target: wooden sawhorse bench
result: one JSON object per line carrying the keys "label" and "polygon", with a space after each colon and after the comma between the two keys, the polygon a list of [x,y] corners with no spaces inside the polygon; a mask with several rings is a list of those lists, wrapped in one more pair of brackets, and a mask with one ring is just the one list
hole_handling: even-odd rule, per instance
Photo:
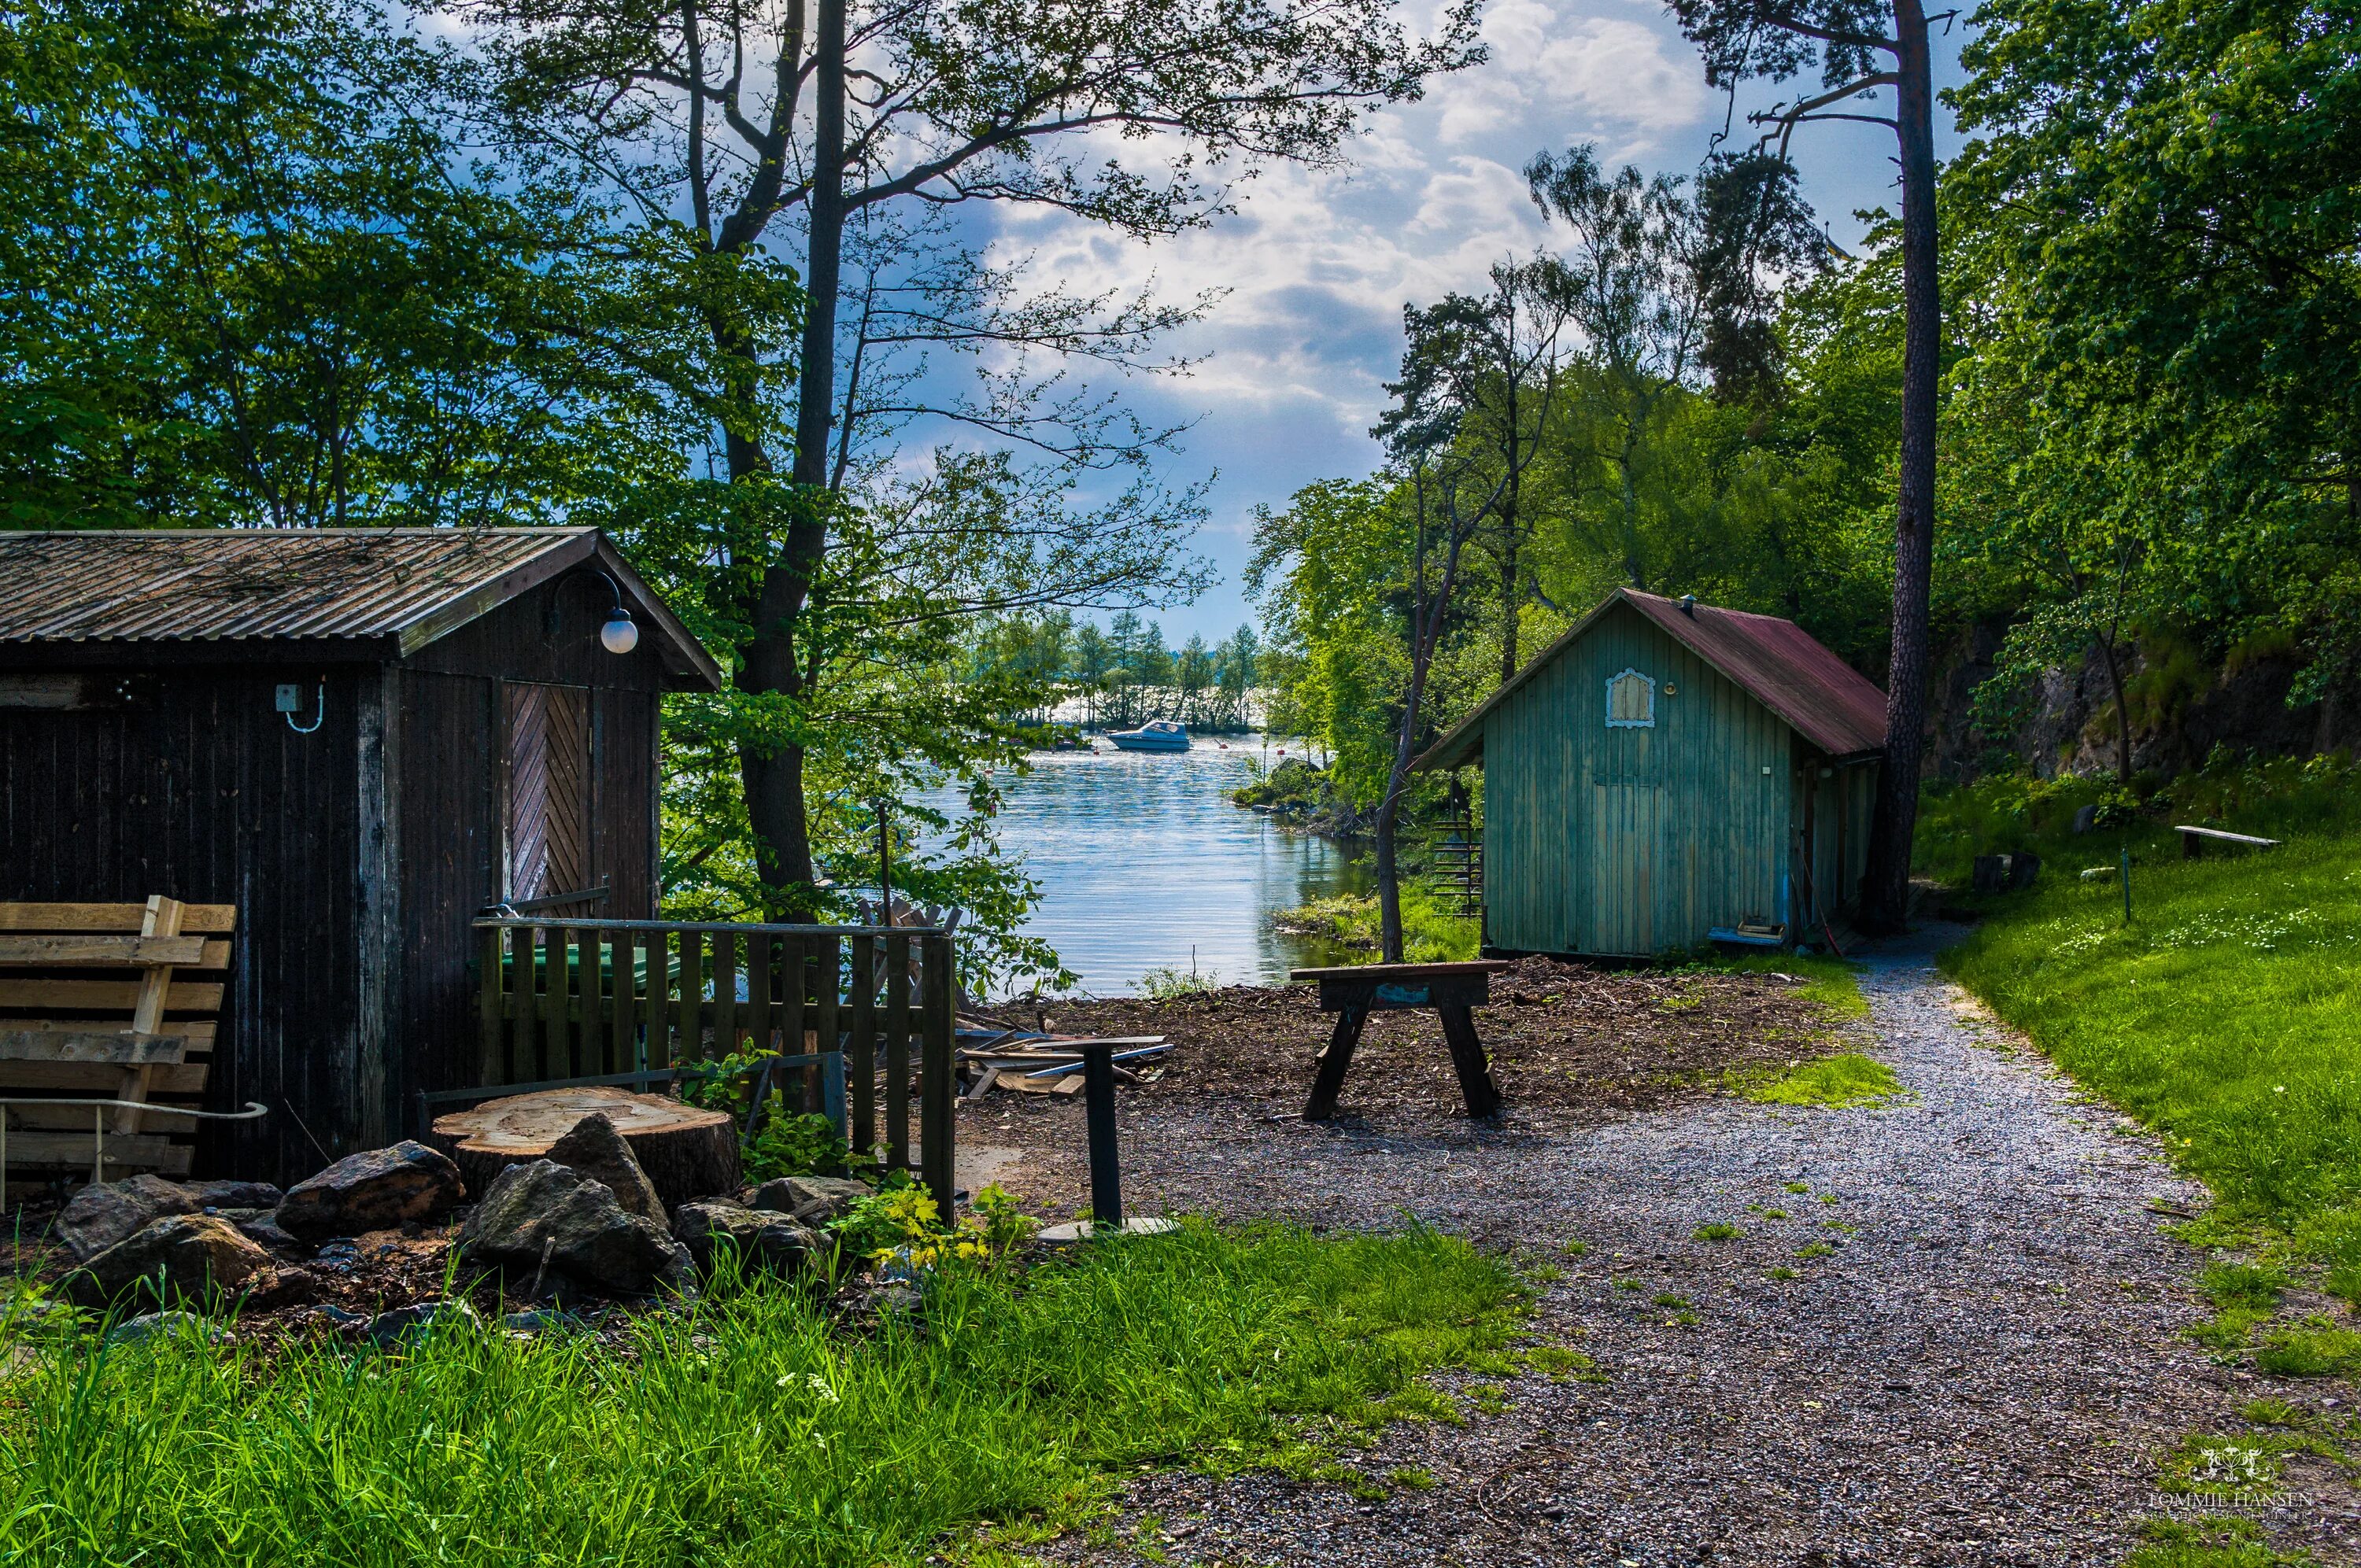
{"label": "wooden sawhorse bench", "polygon": [[1320,1010],[1339,1014],[1331,1041],[1317,1059],[1317,1073],[1302,1119],[1316,1122],[1331,1119],[1356,1047],[1370,1013],[1433,1010],[1438,1014],[1470,1118],[1494,1115],[1502,1102],[1472,1020],[1472,1008],[1488,1004],[1489,978],[1511,966],[1502,959],[1422,964],[1382,964],[1292,970],[1291,981],[1318,981]]}

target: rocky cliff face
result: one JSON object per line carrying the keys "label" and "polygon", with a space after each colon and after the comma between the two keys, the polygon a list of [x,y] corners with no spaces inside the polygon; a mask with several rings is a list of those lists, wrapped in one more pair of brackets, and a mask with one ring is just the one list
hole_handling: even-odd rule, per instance
{"label": "rocky cliff face", "polygon": [[[2134,768],[2168,776],[2202,764],[2217,746],[2237,752],[2300,756],[2361,746],[2361,696],[2341,694],[2291,707],[2287,700],[2301,668],[2297,658],[2279,652],[2254,652],[2210,664],[2184,650],[2143,648],[2134,652],[2127,674],[2134,720]],[[1979,728],[1973,718],[1974,692],[1993,674],[2006,625],[1982,621],[1969,629],[1939,667],[1930,697],[1930,773],[1955,779],[1972,778],[2013,762],[2039,777],[2112,772],[2117,764],[2114,696],[2098,655],[2045,673],[2015,729],[1995,734]]]}

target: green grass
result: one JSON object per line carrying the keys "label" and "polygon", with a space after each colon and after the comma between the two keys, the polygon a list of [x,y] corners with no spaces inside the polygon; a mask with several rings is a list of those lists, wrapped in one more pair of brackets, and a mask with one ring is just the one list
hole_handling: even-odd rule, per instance
{"label": "green grass", "polygon": [[1193,1223],[1173,1236],[1107,1243],[1024,1278],[948,1273],[929,1285],[924,1333],[889,1323],[871,1337],[841,1332],[802,1295],[774,1287],[709,1298],[693,1311],[640,1319],[620,1352],[593,1339],[450,1330],[398,1356],[328,1344],[284,1354],[167,1340],[100,1351],[94,1340],[62,1335],[0,1390],[0,1558],[27,1564],[236,1562],[259,1564],[915,1563],[978,1526],[1001,1521],[1010,1541],[1082,1519],[1122,1471],[1173,1463],[1222,1471],[1274,1464],[1308,1474],[1326,1464],[1323,1442],[1425,1407],[1421,1374],[1496,1351],[1515,1334],[1523,1293],[1509,1266],[1429,1231],[1324,1241],[1282,1226],[1226,1233]]}
{"label": "green grass", "polygon": [[1704,972],[1725,973],[1778,973],[1795,976],[1806,981],[1794,993],[1821,1007],[1831,1020],[1856,1021],[1868,1016],[1868,1003],[1858,984],[1859,967],[1846,960],[1822,955],[1748,953],[1736,955],[1707,950],[1694,955],[1682,968]]}
{"label": "green grass", "polygon": [[[2284,849],[2257,855],[2185,861],[2155,849],[2135,861],[2133,922],[2124,923],[2120,889],[2060,878],[1993,904],[1989,919],[1944,959],[1945,967],[2082,1083],[2162,1133],[2178,1162],[2209,1184],[2227,1223],[2263,1225],[2295,1238],[2298,1253],[2327,1265],[2331,1289],[2361,1297],[2361,823],[2350,831],[2291,838]],[[2260,810],[2232,818],[2235,828],[2275,827]]]}
{"label": "green grass", "polygon": [[1736,1224],[1725,1222],[1716,1222],[1697,1226],[1692,1233],[1692,1239],[1702,1241],[1718,1241],[1736,1239],[1741,1234],[1741,1228]]}
{"label": "green grass", "polygon": [[2145,1531],[2147,1541],[2127,1561],[2125,1568],[2294,1568],[2313,1561],[2308,1553],[2290,1557],[2271,1550],[2261,1539],[2260,1527],[2250,1519],[2224,1518],[2189,1520],[2158,1519],[2150,1522]]}
{"label": "green grass", "polygon": [[[1410,883],[1401,892],[1405,962],[1466,961],[1478,958],[1482,930],[1481,917],[1462,915],[1424,889]],[[1381,949],[1379,905],[1376,892],[1334,895],[1272,916],[1273,926],[1289,932],[1311,937],[1375,957]]]}
{"label": "green grass", "polygon": [[1907,1098],[1907,1093],[1890,1069],[1863,1054],[1846,1052],[1801,1063],[1780,1073],[1741,1080],[1737,1088],[1747,1098],[1763,1103],[1837,1108],[1878,1106]]}

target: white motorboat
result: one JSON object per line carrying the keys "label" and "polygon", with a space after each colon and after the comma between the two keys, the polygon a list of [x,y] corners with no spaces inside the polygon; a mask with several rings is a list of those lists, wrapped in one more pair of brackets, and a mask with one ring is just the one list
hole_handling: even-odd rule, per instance
{"label": "white motorboat", "polygon": [[1135,729],[1109,732],[1106,737],[1117,749],[1125,751],[1159,752],[1180,752],[1191,749],[1190,736],[1184,727],[1177,722],[1162,719],[1152,719]]}

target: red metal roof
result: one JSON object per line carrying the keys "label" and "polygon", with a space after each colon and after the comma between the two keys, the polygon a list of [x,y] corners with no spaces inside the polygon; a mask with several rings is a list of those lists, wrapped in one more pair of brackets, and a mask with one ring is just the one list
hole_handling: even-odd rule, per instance
{"label": "red metal roof", "polygon": [[1886,742],[1886,695],[1790,620],[1697,604],[1686,610],[1680,601],[1626,589],[1619,597],[1779,716],[1824,753],[1841,755],[1882,750]]}
{"label": "red metal roof", "polygon": [[1677,600],[1623,587],[1536,656],[1417,761],[1418,769],[1458,766],[1481,745],[1483,721],[1495,706],[1588,631],[1617,603],[1629,605],[1767,707],[1811,744],[1832,757],[1883,751],[1886,739],[1885,694],[1790,620],[1698,604],[1687,609]]}

